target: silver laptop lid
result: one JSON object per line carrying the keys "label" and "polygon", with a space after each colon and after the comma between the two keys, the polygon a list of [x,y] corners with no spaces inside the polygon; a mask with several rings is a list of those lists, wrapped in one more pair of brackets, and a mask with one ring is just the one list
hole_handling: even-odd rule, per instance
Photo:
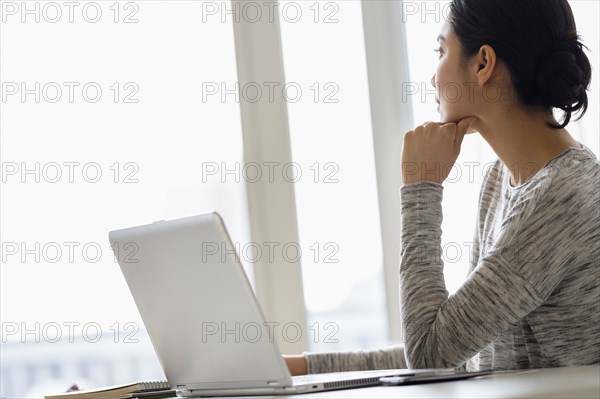
{"label": "silver laptop lid", "polygon": [[215,211],[202,215],[119,230],[110,232],[109,239],[163,369],[171,387],[190,390],[197,389],[243,388],[289,386],[292,380],[262,313],[221,218]]}

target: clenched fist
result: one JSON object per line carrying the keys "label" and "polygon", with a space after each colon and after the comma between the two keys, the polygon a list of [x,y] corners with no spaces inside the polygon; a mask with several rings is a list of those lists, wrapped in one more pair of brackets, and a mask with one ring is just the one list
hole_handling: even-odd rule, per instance
{"label": "clenched fist", "polygon": [[463,139],[475,117],[462,118],[458,123],[445,123],[427,122],[406,133],[404,137],[402,155],[402,177],[404,185],[424,181],[431,181],[441,184],[448,176],[460,152]]}

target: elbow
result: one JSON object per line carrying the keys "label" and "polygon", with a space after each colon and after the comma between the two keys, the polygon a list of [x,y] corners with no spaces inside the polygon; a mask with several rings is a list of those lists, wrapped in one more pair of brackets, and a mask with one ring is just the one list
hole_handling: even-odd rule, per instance
{"label": "elbow", "polygon": [[436,344],[426,339],[423,339],[417,342],[405,342],[405,358],[407,366],[410,369],[441,368],[452,368],[459,367],[461,362],[454,362],[441,352]]}
{"label": "elbow", "polygon": [[419,345],[413,346],[407,343],[405,345],[405,358],[407,366],[410,370],[411,369],[437,368],[442,367],[429,360],[429,358],[425,355],[425,351],[417,346]]}
{"label": "elbow", "polygon": [[445,362],[442,358],[428,358],[424,356],[420,355],[410,355],[408,351],[405,356],[407,368],[412,369],[417,369],[440,368],[454,368],[459,366]]}
{"label": "elbow", "polygon": [[404,343],[405,360],[408,368],[411,369],[434,368],[427,360],[432,356],[428,356],[428,348],[427,341],[424,336],[420,337],[410,334],[408,334]]}
{"label": "elbow", "polygon": [[410,356],[409,357],[408,351],[405,356],[406,364],[407,364],[407,368],[412,369],[421,369],[428,368],[422,357]]}

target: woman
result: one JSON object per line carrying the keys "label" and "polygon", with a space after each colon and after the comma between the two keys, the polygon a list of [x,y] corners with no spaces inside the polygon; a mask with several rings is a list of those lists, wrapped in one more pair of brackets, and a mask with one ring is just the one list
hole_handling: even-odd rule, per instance
{"label": "woman", "polygon": [[[588,103],[586,91],[591,79],[591,67],[578,39],[575,22],[567,0],[454,0],[438,40],[440,61],[432,82],[437,91],[441,123],[426,123],[405,134],[402,157],[403,185],[400,190],[402,219],[401,239],[400,292],[404,346],[366,352],[311,354],[285,357],[292,374],[374,369],[403,368],[465,367],[469,370],[535,368],[600,363],[600,283],[599,194],[600,162],[590,150],[575,140],[565,128],[574,112],[586,113]],[[488,171],[479,198],[478,221],[469,277],[456,294],[449,296],[445,288],[440,249],[443,183],[459,154],[464,134],[478,131],[500,158]],[[450,86],[464,88],[458,99],[444,95]],[[553,118],[553,108],[561,109],[565,116],[560,124]]]}

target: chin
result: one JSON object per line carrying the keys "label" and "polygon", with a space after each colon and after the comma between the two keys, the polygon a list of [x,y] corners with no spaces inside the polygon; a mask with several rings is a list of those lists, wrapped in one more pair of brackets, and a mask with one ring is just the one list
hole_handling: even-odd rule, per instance
{"label": "chin", "polygon": [[463,117],[460,116],[453,113],[449,113],[445,112],[441,107],[439,108],[438,112],[440,116],[440,122],[443,123],[456,123],[462,119]]}
{"label": "chin", "polygon": [[449,119],[447,112],[444,111],[443,106],[439,105],[437,111],[439,115],[440,121],[442,123],[448,123]]}
{"label": "chin", "polygon": [[440,118],[440,123],[448,123],[452,121],[443,111],[441,112],[439,112]]}

